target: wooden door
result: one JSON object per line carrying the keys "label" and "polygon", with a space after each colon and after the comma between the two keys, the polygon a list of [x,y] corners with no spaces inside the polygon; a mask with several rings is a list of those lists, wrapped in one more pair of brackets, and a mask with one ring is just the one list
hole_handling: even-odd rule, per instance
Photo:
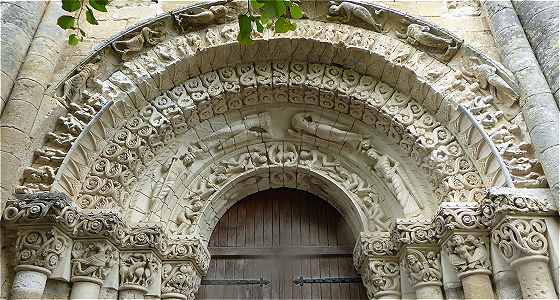
{"label": "wooden door", "polygon": [[242,200],[228,210],[218,223],[211,237],[209,247],[212,257],[208,275],[204,278],[196,299],[367,299],[365,290],[352,264],[352,252],[354,240],[349,227],[337,210],[324,201],[309,193],[291,189],[275,189],[257,193]]}

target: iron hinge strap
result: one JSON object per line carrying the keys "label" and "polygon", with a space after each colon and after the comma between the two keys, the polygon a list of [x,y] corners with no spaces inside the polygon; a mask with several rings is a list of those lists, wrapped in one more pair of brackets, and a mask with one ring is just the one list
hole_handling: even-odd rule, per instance
{"label": "iron hinge strap", "polygon": [[339,277],[317,278],[305,278],[301,276],[298,278],[293,280],[293,283],[297,285],[302,286],[306,283],[357,283],[361,282],[361,278],[359,277]]}
{"label": "iron hinge strap", "polygon": [[266,285],[270,284],[270,281],[262,278],[258,279],[230,280],[225,279],[221,280],[213,280],[205,279],[201,281],[201,285]]}

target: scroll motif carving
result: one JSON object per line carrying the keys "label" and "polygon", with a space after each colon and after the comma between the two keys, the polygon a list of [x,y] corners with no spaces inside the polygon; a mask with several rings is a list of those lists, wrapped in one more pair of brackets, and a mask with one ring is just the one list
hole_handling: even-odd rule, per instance
{"label": "scroll motif carving", "polygon": [[368,295],[377,298],[383,295],[390,294],[400,296],[400,275],[398,263],[393,261],[377,260],[372,260],[367,263],[366,268],[362,272],[362,280],[368,291]]}
{"label": "scroll motif carving", "polygon": [[52,272],[57,266],[62,254],[68,246],[68,238],[59,231],[55,229],[30,229],[26,230],[18,231],[18,237],[16,243],[16,254],[17,252],[16,263],[19,265],[31,265],[44,268]]}
{"label": "scroll motif carving", "polygon": [[117,264],[118,254],[114,246],[103,240],[82,240],[80,241],[75,241],[72,250],[72,271],[71,273],[73,277],[87,277],[95,279],[95,280],[104,281],[113,265]]}
{"label": "scroll motif carving", "polygon": [[407,245],[420,244],[433,244],[437,242],[436,232],[432,220],[427,220],[415,218],[408,219],[397,219],[391,231],[391,239],[396,244],[403,244]]}
{"label": "scroll motif carving", "polygon": [[516,259],[535,255],[544,256],[548,256],[548,243],[546,235],[547,228],[544,219],[532,218],[523,218],[507,217],[492,231],[492,239],[498,246],[501,253],[506,259],[511,261]]}
{"label": "scroll motif carving", "polygon": [[187,299],[195,299],[195,295],[199,287],[201,279],[196,270],[190,262],[184,263],[165,263],[162,267],[162,286],[161,290],[162,294],[170,294],[174,293],[181,294],[187,297]]}
{"label": "scroll motif carving", "polygon": [[416,285],[420,283],[435,283],[441,285],[442,277],[439,253],[433,250],[424,250],[408,249],[406,253],[406,265],[409,272],[409,277],[413,285]]}
{"label": "scroll motif carving", "polygon": [[484,241],[479,237],[469,234],[465,235],[459,234],[454,234],[446,241],[446,246],[452,265],[456,268],[457,272],[461,273],[469,271],[478,271],[489,272],[491,267],[488,251]]}

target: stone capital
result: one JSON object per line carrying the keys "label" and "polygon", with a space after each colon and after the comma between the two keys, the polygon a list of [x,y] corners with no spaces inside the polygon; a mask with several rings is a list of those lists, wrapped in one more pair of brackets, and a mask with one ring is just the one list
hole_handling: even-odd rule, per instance
{"label": "stone capital", "polygon": [[537,217],[515,216],[517,217],[506,216],[495,226],[492,232],[492,241],[497,245],[500,252],[512,265],[522,260],[537,259],[548,261],[548,254],[547,227],[544,219]]}
{"label": "stone capital", "polygon": [[167,298],[180,299],[194,299],[195,295],[199,288],[201,280],[201,276],[192,262],[189,261],[185,262],[164,262],[162,266],[162,273],[161,298],[163,299]]}
{"label": "stone capital", "polygon": [[411,218],[413,219],[397,219],[391,229],[391,239],[397,247],[411,245],[422,245],[437,244],[437,238],[433,220],[423,219]]}
{"label": "stone capital", "polygon": [[492,188],[480,207],[482,222],[490,227],[495,227],[504,218],[508,216],[546,216],[555,215],[557,212],[549,200],[544,198],[531,197],[515,189],[507,188]]}
{"label": "stone capital", "polygon": [[385,296],[391,296],[395,298],[400,298],[400,273],[398,259],[394,258],[368,258],[361,271],[363,283],[367,290],[369,299],[376,299]]}
{"label": "stone capital", "polygon": [[467,232],[487,232],[488,228],[482,221],[480,209],[479,205],[477,203],[467,202],[444,202],[440,204],[440,208],[435,217],[434,222],[434,227],[436,232],[436,236],[440,239],[440,242],[447,239],[450,236],[456,233]]}
{"label": "stone capital", "polygon": [[156,281],[161,268],[161,260],[151,251],[120,251],[119,272],[119,290],[136,290],[144,292],[142,293],[147,293],[152,284]]}
{"label": "stone capital", "polygon": [[491,264],[489,252],[489,241],[487,233],[478,233],[473,232],[469,233],[454,233],[442,242],[442,246],[446,250],[452,265],[454,266],[460,279],[471,274],[482,273],[491,274]]}
{"label": "stone capital", "polygon": [[22,269],[26,268],[45,273],[48,275],[57,267],[62,258],[64,252],[72,241],[61,231],[53,227],[32,227],[18,230],[16,244],[16,269]]}
{"label": "stone capital", "polygon": [[87,281],[96,283],[100,285],[102,284],[110,270],[118,262],[118,250],[111,243],[106,240],[75,240],[71,253],[72,257],[71,282],[82,281]]}
{"label": "stone capital", "polygon": [[440,259],[440,250],[434,247],[425,248],[419,247],[407,247],[405,251],[401,254],[402,263],[406,268],[408,272],[408,276],[414,288],[422,286],[431,285],[442,286],[442,273]]}
{"label": "stone capital", "polygon": [[371,258],[396,257],[397,251],[395,246],[388,232],[362,232],[355,246],[353,254],[354,263],[356,270],[361,270],[363,265]]}

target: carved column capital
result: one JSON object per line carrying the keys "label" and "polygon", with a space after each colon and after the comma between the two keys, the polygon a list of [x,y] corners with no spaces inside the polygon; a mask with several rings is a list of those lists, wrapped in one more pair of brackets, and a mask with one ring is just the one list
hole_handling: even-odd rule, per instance
{"label": "carved column capital", "polygon": [[101,285],[112,267],[117,263],[119,257],[118,254],[118,250],[111,243],[106,240],[79,240],[74,242],[71,254],[72,255],[71,282],[82,281],[88,281]]}
{"label": "carved column capital", "polygon": [[548,261],[548,254],[547,227],[544,219],[536,217],[514,217],[506,216],[495,227],[492,233],[492,240],[497,246],[503,256],[514,265],[517,261],[525,259],[539,259]]}
{"label": "carved column capital", "polygon": [[482,273],[491,274],[491,264],[489,256],[489,242],[486,234],[466,233],[453,233],[443,244],[449,256],[451,263],[455,268],[458,273],[459,278],[467,276],[471,274]]}
{"label": "carved column capital", "polygon": [[119,272],[119,290],[137,290],[146,293],[152,284],[157,279],[161,266],[161,260],[151,251],[130,251],[122,252],[120,253]]}
{"label": "carved column capital", "polygon": [[391,229],[391,239],[398,249],[400,245],[418,245],[437,244],[437,236],[433,221],[428,219],[421,219],[413,218],[411,219],[397,219]]}
{"label": "carved column capital", "polygon": [[190,300],[195,299],[195,295],[199,288],[201,280],[201,276],[192,262],[188,261],[184,262],[164,262],[162,268],[162,276],[161,297],[162,299],[169,298]]}
{"label": "carved column capital", "polygon": [[442,275],[439,250],[434,248],[429,248],[409,247],[404,254],[403,262],[408,271],[409,278],[415,289],[416,287],[428,285],[433,285],[442,286]]}
{"label": "carved column capital", "polygon": [[361,270],[362,266],[367,262],[368,258],[383,257],[396,257],[397,251],[394,243],[391,239],[389,232],[362,232],[355,246],[353,253],[354,265],[357,270]]}
{"label": "carved column capital", "polygon": [[362,279],[364,284],[367,289],[369,299],[376,299],[385,296],[392,296],[395,298],[400,298],[400,277],[399,264],[396,258],[370,258],[365,264],[362,269]]}
{"label": "carved column capital", "polygon": [[62,258],[63,253],[72,241],[61,231],[55,228],[51,227],[49,228],[27,228],[18,230],[16,244],[16,270],[24,268],[32,269],[49,275],[57,267],[59,262]]}
{"label": "carved column capital", "polygon": [[479,205],[477,203],[465,202],[444,202],[440,204],[440,208],[434,219],[434,227],[438,238],[445,238],[457,232],[484,232],[488,231],[488,227],[482,222],[481,214]]}

